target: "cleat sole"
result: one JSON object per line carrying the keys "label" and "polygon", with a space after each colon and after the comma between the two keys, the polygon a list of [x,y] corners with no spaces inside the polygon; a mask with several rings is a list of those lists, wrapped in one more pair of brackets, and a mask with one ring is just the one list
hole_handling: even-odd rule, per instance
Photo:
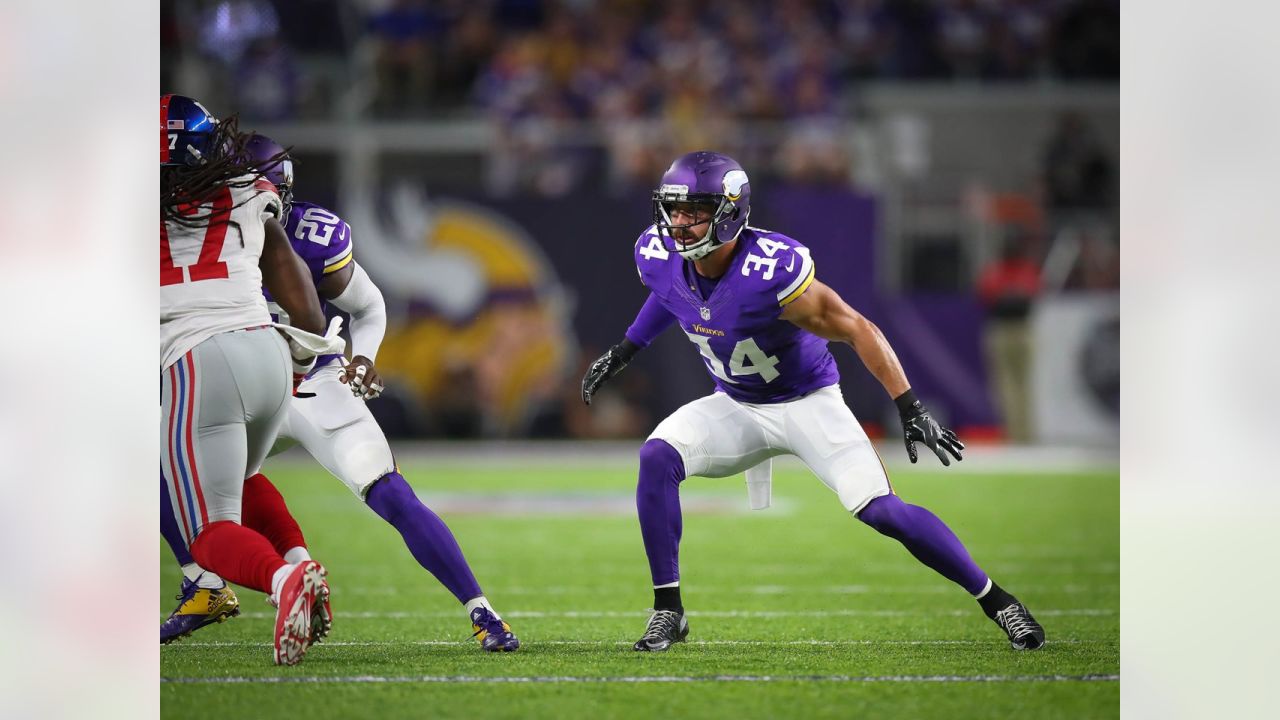
{"label": "cleat sole", "polygon": [[[324,611],[324,602],[329,598],[329,589],[325,580],[327,572],[319,563],[308,561],[309,565],[302,569],[302,589],[283,620],[283,627],[278,630],[274,660],[277,665],[292,666],[299,663],[312,643],[316,633],[322,637],[329,632],[331,621]],[[284,608],[278,608],[278,614]]]}

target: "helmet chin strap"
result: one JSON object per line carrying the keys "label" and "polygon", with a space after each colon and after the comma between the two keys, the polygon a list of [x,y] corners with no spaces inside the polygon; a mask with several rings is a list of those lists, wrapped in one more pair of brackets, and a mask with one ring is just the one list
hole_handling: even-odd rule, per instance
{"label": "helmet chin strap", "polygon": [[[683,258],[690,261],[695,261],[700,259],[709,254],[721,245],[713,239],[688,250],[677,249],[678,254]],[[712,234],[715,228],[712,228],[707,231]],[[679,242],[675,244],[679,249]]]}

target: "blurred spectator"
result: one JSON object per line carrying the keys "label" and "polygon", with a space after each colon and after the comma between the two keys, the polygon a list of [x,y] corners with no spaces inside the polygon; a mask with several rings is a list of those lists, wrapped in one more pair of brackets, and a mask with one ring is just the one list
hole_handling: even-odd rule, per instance
{"label": "blurred spectator", "polygon": [[943,77],[945,66],[939,54],[937,35],[937,18],[932,4],[923,0],[902,0],[887,5],[888,15],[886,19],[889,29],[883,65],[886,76],[897,79],[914,80],[927,80]]}
{"label": "blurred spectator", "polygon": [[778,153],[778,168],[783,177],[792,182],[809,185],[848,186],[851,176],[851,162],[840,125],[834,122],[820,119],[811,119],[792,123]]}
{"label": "blurred spectator", "polygon": [[542,25],[545,19],[545,3],[541,0],[495,0],[492,9],[492,15],[505,30],[524,31],[532,30]]}
{"label": "blurred spectator", "polygon": [[574,72],[582,61],[582,37],[586,33],[580,33],[572,15],[566,11],[560,10],[551,15],[544,30],[546,65],[550,79],[556,86],[567,87]]}
{"label": "blurred spectator", "polygon": [[1047,203],[1051,211],[1104,210],[1112,205],[1113,170],[1111,162],[1084,117],[1078,113],[1068,112],[1060,116],[1057,128],[1047,144],[1044,156],[1044,177]]}
{"label": "blurred spectator", "polygon": [[1000,19],[1007,34],[1007,41],[1001,42],[997,50],[1001,63],[1007,68],[1025,68],[1027,72],[1011,72],[1007,75],[1012,78],[1025,78],[1046,76],[1050,71],[1049,58],[1049,35],[1051,16],[1050,0],[1009,0],[1005,10]]}
{"label": "blurred spectator", "polygon": [[[611,50],[645,112],[682,103],[689,84],[715,97],[732,119],[790,116],[785,89],[805,72],[824,76],[837,103],[854,90],[850,82],[862,79],[934,81],[940,79],[1017,81],[1043,77],[1116,82],[1119,77],[1119,20],[1117,0],[724,0],[644,2],[637,0],[495,0],[372,0],[350,5],[338,0],[208,0],[189,5],[161,3],[162,52],[168,66],[198,47],[212,86],[230,86],[244,52],[258,40],[275,36],[290,50],[319,65],[348,63],[355,38],[348,37],[361,6],[371,8],[362,28],[373,72],[338,78],[342,82],[370,85],[328,91],[329,113],[337,113],[340,98],[368,96],[375,114],[416,115],[473,110],[507,116],[484,89],[494,74],[505,74],[513,43],[537,46],[531,68],[559,89],[578,87],[594,56]],[[599,118],[598,108],[584,107],[583,118]],[[180,39],[198,38],[197,45],[186,49]],[[595,97],[575,91],[589,106]]]}
{"label": "blurred spectator", "polygon": [[216,58],[226,67],[234,67],[251,43],[266,38],[275,37],[279,30],[279,19],[273,6],[265,0],[223,0],[212,5],[199,16],[199,30],[197,34],[201,49],[206,55]]}
{"label": "blurred spectator", "polygon": [[1110,229],[1101,223],[1085,223],[1079,228],[1077,235],[1079,242],[1079,256],[1066,282],[1066,288],[1074,290],[1115,290],[1119,288],[1119,252],[1118,245],[1111,236]]}
{"label": "blurred spectator", "polygon": [[508,41],[478,78],[472,94],[475,101],[497,120],[508,122],[529,114],[535,97],[547,88],[546,72],[542,66],[542,44],[533,36],[523,36]]}
{"label": "blurred spectator", "polygon": [[981,74],[984,79],[993,80],[1012,80],[1025,79],[1032,74],[1032,56],[1019,42],[1007,17],[997,17],[992,19],[989,29],[989,41],[982,59]]}
{"label": "blurred spectator", "polygon": [[256,120],[275,121],[295,118],[300,99],[301,89],[300,71],[288,48],[274,37],[264,37],[253,42],[237,64],[233,89],[233,101],[244,117]]}
{"label": "blurred spectator", "polygon": [[177,66],[181,61],[184,42],[182,26],[178,19],[175,6],[176,0],[162,0],[161,6],[160,27],[161,62],[160,67],[161,74],[160,85],[162,93],[177,86],[176,81]]}
{"label": "blurred spectator", "polygon": [[437,99],[441,104],[449,106],[462,106],[492,53],[497,41],[496,31],[485,10],[477,7],[463,12],[456,23],[444,37],[437,76]]}
{"label": "blurred spectator", "polygon": [[938,8],[936,18],[939,49],[952,77],[972,79],[979,76],[984,54],[989,42],[989,18],[975,0],[946,0]]}
{"label": "blurred spectator", "polygon": [[1118,0],[1081,0],[1064,4],[1054,28],[1054,58],[1057,74],[1066,80],[1097,80],[1118,81],[1120,65],[1120,29]]}
{"label": "blurred spectator", "polygon": [[400,114],[425,111],[434,83],[434,62],[430,50],[431,44],[443,35],[443,21],[426,0],[396,0],[387,8],[369,17],[368,27],[375,45],[376,89],[374,107],[379,114]]}
{"label": "blurred spectator", "polygon": [[987,363],[993,378],[1006,436],[1016,443],[1028,443],[1034,438],[1031,413],[1029,380],[1033,350],[1029,319],[1034,302],[1041,289],[1039,266],[1032,258],[1031,243],[1027,235],[1018,232],[1007,239],[1000,257],[982,270],[977,285],[979,298],[987,312],[984,334],[984,341]]}
{"label": "blurred spectator", "polygon": [[778,165],[782,175],[792,181],[807,184],[846,185],[850,177],[850,161],[841,122],[835,112],[834,102],[825,79],[816,72],[807,72],[798,78],[793,89],[791,105],[796,119],[788,125],[779,153]]}
{"label": "blurred spectator", "polygon": [[844,49],[845,71],[851,79],[869,79],[886,74],[885,59],[890,42],[889,16],[885,8],[885,0],[854,0],[841,4],[840,41]]}
{"label": "blurred spectator", "polygon": [[300,54],[323,55],[347,57],[352,43],[352,33],[360,31],[358,10],[347,0],[271,0],[282,20],[279,37],[294,52]]}

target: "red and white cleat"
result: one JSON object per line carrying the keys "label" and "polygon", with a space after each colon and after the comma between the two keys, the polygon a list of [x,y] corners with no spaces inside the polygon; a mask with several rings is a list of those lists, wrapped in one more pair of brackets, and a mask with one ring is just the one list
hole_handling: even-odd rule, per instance
{"label": "red and white cleat", "polygon": [[327,572],[324,567],[314,560],[307,560],[299,564],[284,582],[280,590],[275,626],[274,659],[276,665],[295,665],[300,661],[311,643],[317,641],[329,632],[331,625],[331,614],[328,608],[329,588],[325,579]]}

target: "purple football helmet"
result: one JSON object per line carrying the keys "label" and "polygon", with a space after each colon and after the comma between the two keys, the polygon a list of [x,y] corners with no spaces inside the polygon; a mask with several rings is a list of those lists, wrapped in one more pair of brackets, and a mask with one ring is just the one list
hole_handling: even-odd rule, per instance
{"label": "purple football helmet", "polygon": [[[679,253],[686,260],[698,260],[722,245],[735,240],[746,225],[750,211],[750,189],[747,175],[738,162],[723,154],[706,151],[696,151],[677,158],[663,176],[660,185],[653,193],[654,222],[666,249]],[[672,237],[672,230],[690,228],[699,223],[676,225],[671,221],[672,209],[678,203],[706,204],[712,211],[709,230],[701,240],[685,245]]]}
{"label": "purple football helmet", "polygon": [[[294,177],[292,161],[285,148],[266,136],[259,134],[253,134],[246,144],[246,148],[255,166],[263,173],[263,177],[275,185],[283,203],[283,211],[286,217],[291,206]],[[279,158],[273,163],[273,158]]]}

